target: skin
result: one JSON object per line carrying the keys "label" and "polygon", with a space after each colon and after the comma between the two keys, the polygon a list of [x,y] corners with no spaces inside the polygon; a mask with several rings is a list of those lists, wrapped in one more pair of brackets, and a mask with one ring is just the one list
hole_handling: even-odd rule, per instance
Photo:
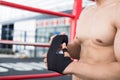
{"label": "skin", "polygon": [[[65,42],[62,46],[62,48],[68,48],[70,56],[73,58],[80,60],[77,62],[74,61],[67,66],[63,73],[66,74],[70,74],[74,75],[74,76],[73,80],[120,80],[120,0],[95,0],[96,4],[95,6],[91,6],[84,9],[81,14],[77,24],[76,35],[75,39],[67,46],[66,46]],[[46,62],[46,59],[44,59],[44,62]],[[67,54],[66,52],[65,54]]]}

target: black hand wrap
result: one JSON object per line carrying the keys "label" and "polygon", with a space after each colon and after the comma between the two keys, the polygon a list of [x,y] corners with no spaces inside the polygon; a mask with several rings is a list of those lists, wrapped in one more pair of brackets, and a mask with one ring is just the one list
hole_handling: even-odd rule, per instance
{"label": "black hand wrap", "polygon": [[68,43],[68,37],[65,35],[57,35],[53,40],[50,47],[48,51],[47,58],[48,66],[48,70],[56,71],[57,72],[63,74],[64,69],[73,61],[69,58],[71,57],[64,57],[63,51],[64,52],[68,51],[67,50],[66,48],[62,50],[60,50],[61,44],[65,42],[67,45]]}

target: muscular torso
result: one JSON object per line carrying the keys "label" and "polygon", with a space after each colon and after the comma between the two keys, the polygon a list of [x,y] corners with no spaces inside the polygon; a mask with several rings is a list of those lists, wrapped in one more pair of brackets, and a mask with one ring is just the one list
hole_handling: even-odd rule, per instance
{"label": "muscular torso", "polygon": [[81,47],[80,56],[80,61],[92,64],[99,64],[97,63],[101,64],[108,63],[115,61],[116,61],[116,59],[114,53],[114,40],[116,32],[116,29],[113,23],[114,17],[115,8],[113,6],[116,4],[111,4],[111,5],[99,8],[98,8],[94,6],[90,8],[85,10],[82,15],[81,14],[80,20],[78,24],[76,36],[79,40],[81,44],[80,43]]}

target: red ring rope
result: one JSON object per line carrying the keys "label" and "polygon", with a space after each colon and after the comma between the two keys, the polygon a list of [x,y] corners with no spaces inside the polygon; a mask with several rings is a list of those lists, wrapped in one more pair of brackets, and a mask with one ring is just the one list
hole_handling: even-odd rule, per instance
{"label": "red ring rope", "polygon": [[30,11],[41,13],[49,14],[59,16],[61,16],[73,18],[76,17],[74,15],[70,14],[63,13],[50,11],[37,8],[27,6],[14,3],[1,0],[0,1],[0,5],[3,5],[16,8]]}
{"label": "red ring rope", "polygon": [[34,74],[26,75],[22,75],[8,76],[2,76],[1,75],[0,80],[16,80],[27,79],[31,79],[35,78],[33,79],[38,78],[48,78],[61,76],[63,74],[55,73],[49,73],[45,74]]}
{"label": "red ring rope", "polygon": [[34,43],[28,42],[30,43],[26,42],[15,41],[9,40],[0,40],[0,44],[7,44],[20,45],[32,46],[41,47],[50,47],[50,44],[48,43]]}

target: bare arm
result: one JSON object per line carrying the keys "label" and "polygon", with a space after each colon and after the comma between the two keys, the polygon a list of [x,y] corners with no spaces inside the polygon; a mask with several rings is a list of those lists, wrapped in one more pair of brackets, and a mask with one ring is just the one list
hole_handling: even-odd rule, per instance
{"label": "bare arm", "polygon": [[68,47],[68,50],[71,57],[75,59],[79,59],[80,57],[81,45],[81,41],[79,39],[78,32],[79,34],[79,30],[80,24],[79,26],[80,18],[77,22],[76,35],[74,40],[70,43],[69,43],[67,47]]}
{"label": "bare arm", "polygon": [[77,38],[75,38],[73,42],[69,43],[67,47],[68,47],[68,50],[71,57],[75,59],[79,59],[80,57],[80,48],[81,50],[80,44]]}
{"label": "bare arm", "polygon": [[[91,80],[89,79],[102,80],[120,80],[120,75],[119,77],[120,71],[120,63],[118,62],[116,62],[108,64],[96,64],[98,65],[94,64],[90,64],[77,62],[73,62],[67,67],[68,69],[65,69],[65,73],[68,73],[76,75],[76,76],[81,78],[83,79],[87,79]],[[69,71],[67,70],[69,69]]]}
{"label": "bare arm", "polygon": [[76,36],[74,40],[69,44],[68,45],[68,49],[69,53],[72,58],[79,59],[80,57],[81,46],[81,42],[79,38],[79,32],[81,28],[80,29],[81,26],[80,25],[82,16],[84,16],[84,15],[88,9],[89,8],[85,8],[82,12],[79,17],[80,17],[78,21],[77,22],[76,32]]}

